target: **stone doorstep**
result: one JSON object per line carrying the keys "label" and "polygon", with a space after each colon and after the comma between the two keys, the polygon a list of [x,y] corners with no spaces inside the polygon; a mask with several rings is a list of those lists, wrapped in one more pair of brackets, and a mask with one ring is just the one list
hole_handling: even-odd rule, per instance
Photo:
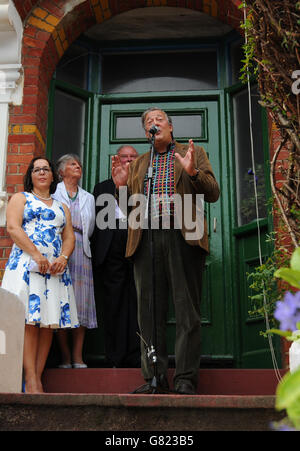
{"label": "stone doorstep", "polygon": [[100,438],[108,437],[110,431],[118,436],[118,431],[133,431],[136,435],[143,431],[167,431],[167,435],[174,431],[185,431],[200,443],[199,431],[269,431],[273,422],[279,421],[285,416],[283,412],[277,412],[274,407],[275,403],[275,397],[271,395],[261,396],[231,395],[197,395],[193,396],[179,395],[144,395],[122,394],[64,394],[50,393],[38,395],[22,394],[4,394],[0,395],[0,431],[106,431]]}
{"label": "stone doorstep", "polygon": [[[142,395],[132,394],[133,390],[144,383],[139,369],[86,368],[88,369],[46,369],[43,382],[46,393],[33,395],[18,393],[0,393],[0,404],[17,404],[59,406],[89,406],[87,405],[114,407],[159,407],[170,408],[175,407],[190,408],[201,408],[266,409],[274,409],[275,403],[275,393],[278,382],[273,370],[265,369],[199,369],[198,395],[194,395],[160,394]],[[168,376],[171,389],[174,369],[170,369]]]}
{"label": "stone doorstep", "polygon": [[150,395],[118,394],[56,394],[58,393],[34,394],[2,393],[0,396],[0,405],[28,405],[32,406],[37,405],[42,406],[95,406],[121,408],[119,407],[136,408],[149,408],[153,407],[170,408],[182,408],[193,409],[197,408],[240,409],[274,409],[275,403],[275,396],[269,395],[265,396],[227,395],[196,395],[192,396],[182,395],[162,395],[158,394]]}
{"label": "stone doorstep", "polygon": [[[281,420],[285,414],[275,410],[275,390],[278,383],[273,370],[207,369],[199,369],[199,379],[198,394],[194,396],[170,394],[138,395],[130,393],[144,382],[139,369],[109,369],[89,368],[87,369],[46,369],[44,376],[44,386],[48,393],[34,395],[18,393],[0,393],[0,431],[38,431],[136,431],[193,431],[268,431],[272,422]],[[173,370],[169,370],[169,381],[172,387]]]}

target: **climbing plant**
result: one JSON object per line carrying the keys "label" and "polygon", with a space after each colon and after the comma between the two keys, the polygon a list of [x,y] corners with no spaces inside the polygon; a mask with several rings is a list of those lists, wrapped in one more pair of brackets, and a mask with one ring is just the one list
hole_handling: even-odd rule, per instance
{"label": "climbing plant", "polygon": [[274,126],[278,129],[279,140],[270,164],[272,191],[277,205],[274,204],[284,225],[283,229],[289,236],[294,246],[298,248],[300,241],[300,47],[300,1],[292,0],[244,0],[240,7],[244,9],[245,19],[241,25],[245,32],[246,40],[244,47],[245,59],[244,57],[241,79],[246,82],[251,77],[256,76],[258,81],[260,96],[260,104],[270,112]]}

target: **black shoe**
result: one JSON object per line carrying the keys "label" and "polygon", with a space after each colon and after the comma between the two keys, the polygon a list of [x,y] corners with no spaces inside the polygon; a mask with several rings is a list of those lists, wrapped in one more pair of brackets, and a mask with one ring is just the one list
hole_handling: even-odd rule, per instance
{"label": "black shoe", "polygon": [[176,387],[175,391],[179,394],[194,395],[196,394],[196,390],[193,384],[189,381],[179,381]]}
{"label": "black shoe", "polygon": [[169,386],[168,381],[166,376],[162,374],[158,378],[158,380],[156,386],[154,385],[156,380],[152,380],[134,390],[131,394],[165,394],[169,393]]}

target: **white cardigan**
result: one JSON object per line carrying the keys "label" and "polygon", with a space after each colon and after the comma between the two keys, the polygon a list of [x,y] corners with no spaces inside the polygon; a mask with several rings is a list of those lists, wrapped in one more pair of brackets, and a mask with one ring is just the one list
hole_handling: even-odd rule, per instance
{"label": "white cardigan", "polygon": [[[83,230],[83,246],[85,254],[91,259],[91,251],[89,238],[90,238],[93,232],[95,225],[95,203],[94,196],[78,186],[78,191],[80,210],[82,224]],[[70,208],[71,201],[70,201],[64,182],[58,183],[55,193],[51,196],[55,199],[67,205],[68,208]]]}

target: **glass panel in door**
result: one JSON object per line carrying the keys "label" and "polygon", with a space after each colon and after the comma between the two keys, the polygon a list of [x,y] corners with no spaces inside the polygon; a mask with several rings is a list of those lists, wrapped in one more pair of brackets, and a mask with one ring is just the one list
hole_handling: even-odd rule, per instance
{"label": "glass panel in door", "polygon": [[54,99],[54,115],[52,151],[51,157],[53,161],[57,161],[59,157],[67,153],[72,153],[78,155],[82,162],[84,156],[85,134],[86,101],[74,95],[72,95],[59,89],[56,89]]}

